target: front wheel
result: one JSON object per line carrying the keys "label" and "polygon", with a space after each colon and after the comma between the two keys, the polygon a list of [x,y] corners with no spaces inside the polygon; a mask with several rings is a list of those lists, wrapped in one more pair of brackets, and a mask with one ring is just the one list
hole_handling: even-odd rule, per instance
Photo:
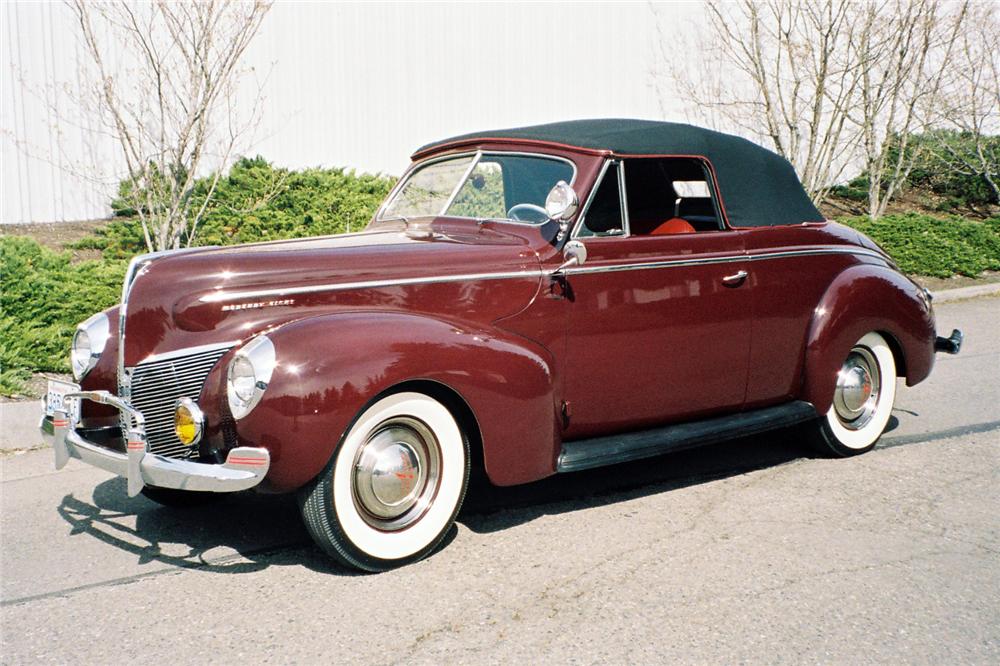
{"label": "front wheel", "polygon": [[846,457],[864,453],[872,449],[883,432],[891,415],[896,389],[896,368],[893,354],[885,339],[879,333],[871,332],[862,337],[851,349],[837,375],[833,403],[830,409],[816,424],[815,441],[821,451],[840,457]]}
{"label": "front wheel", "polygon": [[399,392],[378,400],[359,416],[321,474],[300,492],[299,499],[304,522],[317,545],[343,565],[373,572],[383,571],[416,561],[431,553],[441,542],[453,524],[466,494],[470,467],[469,443],[448,408],[429,396],[413,392]]}

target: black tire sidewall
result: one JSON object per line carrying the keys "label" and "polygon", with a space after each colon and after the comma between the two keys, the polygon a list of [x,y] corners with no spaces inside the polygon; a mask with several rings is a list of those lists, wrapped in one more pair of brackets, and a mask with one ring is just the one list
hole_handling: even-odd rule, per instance
{"label": "black tire sidewall", "polygon": [[[460,493],[455,508],[440,533],[424,547],[409,556],[392,560],[375,557],[357,547],[346,534],[341,525],[334,506],[333,479],[338,458],[349,434],[359,420],[373,404],[393,394],[388,392],[369,402],[355,417],[348,426],[322,472],[298,492],[299,505],[306,528],[315,543],[328,555],[342,565],[371,573],[378,573],[401,567],[421,560],[436,550],[452,529],[463,504],[468,487],[471,465],[469,436],[459,427],[464,454],[464,468]],[[452,412],[452,418],[458,421]]]}

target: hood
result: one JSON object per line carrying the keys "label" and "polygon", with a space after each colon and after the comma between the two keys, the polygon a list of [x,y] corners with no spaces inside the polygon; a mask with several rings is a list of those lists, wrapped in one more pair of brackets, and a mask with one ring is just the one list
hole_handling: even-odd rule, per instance
{"label": "hood", "polygon": [[373,231],[327,237],[196,250],[155,259],[136,274],[128,296],[125,327],[125,365],[131,367],[152,355],[202,345],[244,341],[260,332],[299,318],[356,309],[395,309],[488,323],[526,308],[537,291],[540,280],[538,245],[546,246],[537,229],[520,225],[514,230],[477,225],[475,221],[440,219],[424,220],[422,226],[394,223]]}

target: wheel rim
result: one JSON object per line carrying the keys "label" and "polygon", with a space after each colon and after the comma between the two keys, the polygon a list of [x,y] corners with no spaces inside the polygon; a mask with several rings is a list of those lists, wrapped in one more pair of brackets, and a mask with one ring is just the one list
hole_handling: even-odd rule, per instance
{"label": "wheel rim", "polygon": [[870,350],[865,347],[856,346],[851,351],[838,374],[833,404],[838,421],[846,428],[852,430],[860,430],[868,424],[876,413],[880,396],[881,382],[880,372],[877,360]]}
{"label": "wheel rim", "polygon": [[355,457],[352,487],[354,502],[361,516],[371,527],[383,531],[397,531],[407,528],[419,520],[430,506],[440,484],[440,446],[432,431],[424,423],[412,418],[396,417],[374,427]]}

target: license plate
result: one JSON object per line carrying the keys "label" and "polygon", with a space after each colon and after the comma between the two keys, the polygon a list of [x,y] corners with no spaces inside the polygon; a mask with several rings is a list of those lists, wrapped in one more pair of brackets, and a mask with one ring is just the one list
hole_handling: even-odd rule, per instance
{"label": "license plate", "polygon": [[56,410],[64,411],[75,421],[79,421],[80,413],[80,403],[79,399],[67,397],[67,394],[80,391],[80,387],[73,383],[49,379],[45,401],[45,412],[47,416],[53,416]]}

